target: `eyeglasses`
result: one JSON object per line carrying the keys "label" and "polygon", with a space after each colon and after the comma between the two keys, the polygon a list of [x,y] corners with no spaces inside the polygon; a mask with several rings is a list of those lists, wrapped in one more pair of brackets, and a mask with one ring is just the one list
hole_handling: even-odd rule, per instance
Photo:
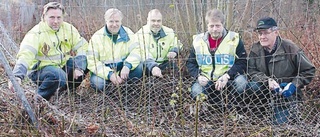
{"label": "eyeglasses", "polygon": [[266,36],[272,33],[273,32],[275,31],[270,30],[272,31],[266,30],[263,31],[257,31],[258,35],[261,36],[263,35]]}
{"label": "eyeglasses", "polygon": [[265,35],[266,36],[272,33],[273,32],[278,30],[278,28],[279,27],[275,26],[268,29],[264,29],[258,30],[255,31],[257,32],[259,36]]}

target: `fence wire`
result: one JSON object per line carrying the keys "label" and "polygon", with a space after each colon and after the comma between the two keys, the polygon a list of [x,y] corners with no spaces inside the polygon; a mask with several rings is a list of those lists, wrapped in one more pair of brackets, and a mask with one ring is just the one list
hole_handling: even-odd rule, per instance
{"label": "fence wire", "polygon": [[[211,102],[209,97],[206,101],[200,102],[196,101],[190,97],[190,88],[194,79],[185,79],[179,80],[168,76],[163,78],[147,77],[142,78],[139,83],[133,84],[126,84],[117,87],[110,84],[106,89],[109,94],[101,92],[95,92],[92,88],[87,88],[84,84],[75,91],[65,91],[58,93],[48,102],[40,98],[36,98],[35,89],[26,85],[22,85],[26,89],[27,96],[35,111],[39,122],[41,133],[37,133],[31,130],[30,120],[25,113],[13,93],[7,92],[1,92],[1,124],[0,128],[10,133],[10,130],[22,130],[18,132],[11,133],[11,135],[25,135],[52,134],[76,136],[98,135],[117,136],[195,136],[197,131],[197,136],[254,136],[258,135],[263,136],[281,135],[294,136],[319,136],[319,98],[309,99],[299,102],[294,102],[300,104],[295,108],[299,113],[295,124],[283,125],[279,126],[272,124],[272,112],[270,103],[263,104],[257,100],[252,96],[261,96],[262,94],[243,95],[243,100],[234,103],[227,90],[217,93],[209,93],[216,94],[211,97],[220,97],[225,99],[224,102]],[[270,109],[264,113],[256,109]],[[286,102],[278,102],[283,104]]]}
{"label": "fence wire", "polygon": [[[8,136],[93,136],[221,136],[320,136],[320,108],[319,73],[318,69],[312,83],[302,89],[303,100],[295,100],[289,103],[296,103],[295,109],[298,115],[293,123],[279,126],[273,124],[274,105],[287,105],[280,98],[269,91],[251,94],[245,93],[237,96],[226,90],[210,93],[205,101],[197,101],[191,98],[190,94],[191,86],[195,79],[189,76],[185,65],[188,55],[188,51],[191,47],[191,38],[194,34],[205,31],[205,25],[203,19],[206,10],[212,8],[222,9],[229,17],[231,24],[226,24],[230,29],[240,32],[247,48],[256,40],[255,34],[252,29],[257,19],[264,16],[273,16],[278,22],[282,32],[281,36],[291,39],[301,47],[313,63],[319,69],[319,60],[318,47],[320,43],[317,38],[319,26],[317,21],[319,10],[311,7],[319,7],[319,1],[303,1],[293,0],[288,2],[283,0],[266,2],[262,0],[230,0],[226,1],[216,0],[178,0],[174,1],[166,0],[159,2],[152,0],[125,1],[105,0],[98,0],[93,2],[85,1],[61,0],[67,9],[68,15],[65,19],[77,27],[80,33],[88,40],[95,31],[103,26],[103,14],[109,7],[117,7],[124,13],[125,17],[123,24],[136,31],[145,24],[148,11],[153,8],[159,8],[164,17],[163,24],[173,28],[184,45],[179,62],[180,74],[175,74],[167,69],[164,74],[164,78],[144,77],[134,84],[127,83],[119,86],[108,85],[106,89],[107,93],[94,91],[90,86],[88,76],[78,89],[74,91],[57,92],[49,102],[44,100],[36,94],[37,86],[27,79],[23,82],[22,87],[25,91],[39,122],[39,130],[34,129],[19,100],[7,87],[7,77],[4,71],[0,69],[1,74],[0,78],[0,123],[1,135]],[[24,35],[39,19],[44,1],[38,1],[18,3],[14,1],[4,0],[0,6],[0,10],[7,14],[1,18],[0,26],[2,49],[7,56],[7,60],[13,62],[18,49],[17,43],[21,41]],[[232,15],[227,9],[232,4]],[[261,97],[270,100],[261,102]],[[24,10],[30,10],[26,14],[22,14]],[[219,98],[220,101],[213,101]]]}

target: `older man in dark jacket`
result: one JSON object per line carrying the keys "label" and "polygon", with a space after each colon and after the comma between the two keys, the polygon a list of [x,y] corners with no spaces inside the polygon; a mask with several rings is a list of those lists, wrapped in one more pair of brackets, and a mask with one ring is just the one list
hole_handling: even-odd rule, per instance
{"label": "older man in dark jacket", "polygon": [[[265,108],[272,107],[271,111],[273,115],[272,120],[274,124],[293,123],[298,120],[297,109],[298,103],[301,99],[301,92],[300,88],[310,83],[315,73],[315,67],[296,44],[289,40],[280,38],[276,21],[269,17],[262,18],[258,21],[256,30],[259,38],[259,42],[253,44],[249,53],[248,68],[248,72],[252,81],[246,86],[249,88],[248,92],[253,91],[258,98],[257,102],[262,103],[256,105],[267,105],[261,108]],[[270,106],[265,104],[272,104]],[[264,110],[262,111],[269,112]]]}

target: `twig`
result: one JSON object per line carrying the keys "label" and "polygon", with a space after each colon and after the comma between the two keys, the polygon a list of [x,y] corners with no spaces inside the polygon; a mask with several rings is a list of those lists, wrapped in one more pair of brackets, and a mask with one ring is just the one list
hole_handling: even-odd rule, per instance
{"label": "twig", "polygon": [[8,82],[6,79],[5,81],[1,81],[0,84],[1,85]]}
{"label": "twig", "polygon": [[[28,114],[31,119],[33,125],[38,129],[38,123],[35,116],[33,111],[25,95],[25,94],[17,81],[16,81],[10,66],[7,60],[2,51],[3,50],[0,50],[0,54],[1,62],[4,66],[4,68],[13,85],[15,89],[15,91],[17,95],[20,99],[22,102],[24,107]],[[2,46],[1,42],[0,45]]]}

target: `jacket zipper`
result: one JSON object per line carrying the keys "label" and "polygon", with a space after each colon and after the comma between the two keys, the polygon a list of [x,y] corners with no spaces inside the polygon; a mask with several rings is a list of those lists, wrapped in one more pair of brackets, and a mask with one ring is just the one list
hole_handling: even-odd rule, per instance
{"label": "jacket zipper", "polygon": [[57,40],[58,44],[57,42],[57,47],[56,48],[59,53],[60,51],[60,58],[61,56],[60,61],[60,65],[62,63],[63,57],[63,52],[61,50],[61,44],[59,38],[57,34],[57,32],[55,32],[55,33]]}

